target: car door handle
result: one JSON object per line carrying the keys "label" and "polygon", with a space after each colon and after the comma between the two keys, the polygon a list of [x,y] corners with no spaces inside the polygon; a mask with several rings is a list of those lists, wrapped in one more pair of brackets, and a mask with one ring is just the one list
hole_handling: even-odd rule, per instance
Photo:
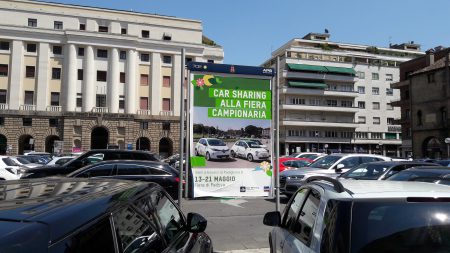
{"label": "car door handle", "polygon": [[284,245],[284,241],[280,242],[280,248],[283,249]]}

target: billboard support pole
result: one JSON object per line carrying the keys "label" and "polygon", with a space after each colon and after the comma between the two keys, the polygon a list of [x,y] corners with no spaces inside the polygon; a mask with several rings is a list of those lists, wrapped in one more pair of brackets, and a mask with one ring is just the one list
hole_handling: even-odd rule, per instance
{"label": "billboard support pole", "polygon": [[276,199],[276,211],[280,211],[280,177],[279,172],[280,174],[279,163],[280,148],[279,141],[279,106],[279,90],[280,76],[279,72],[280,58],[278,55],[276,63],[276,72],[275,95],[275,100],[273,103],[275,106],[275,139],[274,137],[275,145],[274,144],[275,152],[275,171],[276,171],[275,175],[276,175],[275,179]]}
{"label": "billboard support pole", "polygon": [[179,168],[180,174],[179,174],[178,197],[178,204],[181,209],[181,203],[183,195],[183,182],[185,177],[184,176],[183,169],[184,165],[183,160],[184,156],[183,155],[185,143],[184,142],[184,138],[185,136],[184,131],[185,113],[184,98],[185,66],[185,50],[186,49],[182,48],[181,53],[181,82],[180,115],[180,145],[179,152],[180,156],[179,161]]}
{"label": "billboard support pole", "polygon": [[[191,146],[191,134],[190,130],[186,130],[186,142],[190,144],[188,146],[187,144],[186,153],[185,166],[186,170],[186,174],[185,187],[184,196],[185,198],[189,198],[189,176],[190,168]],[[188,80],[186,81],[187,91],[186,118],[187,129],[191,129],[191,95],[190,70],[187,70],[187,78]]]}

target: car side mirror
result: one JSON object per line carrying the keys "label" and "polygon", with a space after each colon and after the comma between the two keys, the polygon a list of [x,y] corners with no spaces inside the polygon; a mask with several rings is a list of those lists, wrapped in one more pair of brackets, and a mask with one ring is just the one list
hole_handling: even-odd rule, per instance
{"label": "car side mirror", "polygon": [[189,232],[196,233],[200,233],[205,231],[207,226],[207,221],[204,217],[199,214],[195,213],[188,213],[187,218],[187,231]]}
{"label": "car side mirror", "polygon": [[273,212],[269,212],[264,215],[263,223],[264,225],[271,226],[275,227],[280,225],[281,223],[281,215],[279,211],[275,211]]}
{"label": "car side mirror", "polygon": [[346,166],[343,164],[338,164],[336,167],[335,172],[338,173],[342,173],[342,169]]}

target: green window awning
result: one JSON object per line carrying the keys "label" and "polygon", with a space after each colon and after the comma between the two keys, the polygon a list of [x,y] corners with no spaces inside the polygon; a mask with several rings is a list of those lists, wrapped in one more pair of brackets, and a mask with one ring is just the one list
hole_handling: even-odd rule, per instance
{"label": "green window awning", "polygon": [[325,66],[321,66],[302,64],[287,64],[290,71],[300,71],[315,72],[328,73],[341,74],[345,74],[356,75],[356,71],[352,68],[337,67]]}
{"label": "green window awning", "polygon": [[288,83],[290,87],[305,88],[323,89],[326,89],[328,87],[327,84],[323,83],[319,83],[303,82],[299,82],[289,81]]}

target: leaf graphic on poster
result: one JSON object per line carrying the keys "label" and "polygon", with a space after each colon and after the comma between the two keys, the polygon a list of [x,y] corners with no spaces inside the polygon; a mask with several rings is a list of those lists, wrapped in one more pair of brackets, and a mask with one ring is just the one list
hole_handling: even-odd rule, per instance
{"label": "leaf graphic on poster", "polygon": [[222,80],[220,78],[216,77],[215,80],[216,83],[218,84],[222,84]]}
{"label": "leaf graphic on poster", "polygon": [[270,170],[268,171],[266,171],[267,176],[271,177],[272,175],[272,171]]}

